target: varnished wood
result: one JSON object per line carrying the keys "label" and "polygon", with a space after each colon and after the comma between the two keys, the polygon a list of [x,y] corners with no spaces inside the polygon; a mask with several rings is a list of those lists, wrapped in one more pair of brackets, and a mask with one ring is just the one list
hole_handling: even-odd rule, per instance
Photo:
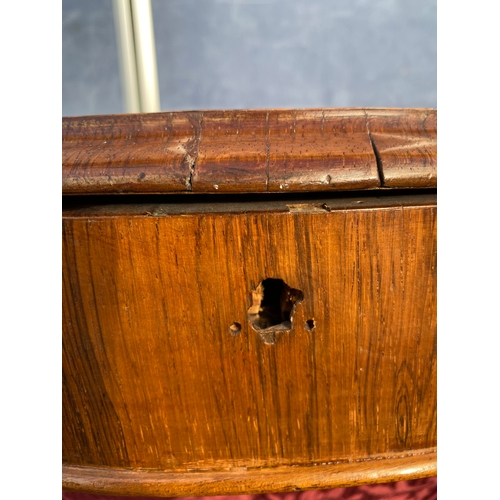
{"label": "varnished wood", "polygon": [[260,469],[178,473],[143,471],[130,471],[82,467],[62,466],[66,489],[77,491],[91,491],[97,493],[116,495],[143,495],[163,497],[174,496],[230,495],[267,493],[272,492],[294,492],[313,489],[337,488],[422,478],[436,475],[436,453],[432,450],[423,450],[420,454],[385,457],[341,463],[314,464],[310,466],[280,467]]}
{"label": "varnished wood", "polygon": [[368,123],[370,134],[380,166],[381,177],[381,185],[388,188],[419,187],[437,187],[437,151],[436,144],[437,122],[437,114],[435,110],[425,109],[381,109],[368,112]]}
{"label": "varnished wood", "polygon": [[63,118],[63,194],[175,193],[184,192],[201,193],[335,191],[407,187],[436,187],[436,111],[427,109],[353,109],[203,111]]}
{"label": "varnished wood", "polygon": [[200,113],[169,113],[95,116],[96,117],[63,118],[63,194],[179,192],[188,190],[191,169],[198,147]]}
{"label": "varnished wood", "polygon": [[[355,200],[343,204],[327,199],[316,202],[269,202],[265,210],[238,209],[215,213],[201,207],[168,209],[168,205],[89,208],[70,207],[63,216],[63,340],[64,404],[63,451],[65,487],[124,494],[170,495],[262,492],[274,484],[273,491],[361,484],[435,475],[436,417],[436,199],[423,202],[409,195],[404,202]],[[271,344],[246,319],[252,292],[264,278],[282,278],[290,287],[303,291],[303,301],[295,307],[292,329],[278,334]],[[237,336],[229,328],[235,321],[242,326]],[[306,320],[315,320],[312,331],[306,327]]]}
{"label": "varnished wood", "polygon": [[[63,119],[63,193],[73,195],[65,205],[63,221],[64,297],[63,348],[63,486],[80,491],[146,495],[230,494],[348,486],[429,476],[436,473],[436,356],[435,195],[431,193],[371,196],[361,195],[361,190],[436,187],[436,114],[434,110],[343,109],[339,110],[261,110],[189,112],[71,118]],[[270,329],[258,305],[266,278],[285,281],[287,321]],[[169,199],[129,198],[123,203],[88,195],[169,193]],[[184,193],[266,193],[266,198],[178,197]],[[328,192],[357,189],[357,194],[329,197]],[[307,192],[297,199],[272,193]],[[310,196],[314,191],[325,191],[323,198]]]}

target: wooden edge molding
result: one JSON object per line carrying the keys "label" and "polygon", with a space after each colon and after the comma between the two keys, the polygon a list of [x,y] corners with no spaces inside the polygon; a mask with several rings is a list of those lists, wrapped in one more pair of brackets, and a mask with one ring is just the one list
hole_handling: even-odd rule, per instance
{"label": "wooden edge molding", "polygon": [[381,458],[364,459],[350,463],[313,465],[309,466],[291,466],[250,470],[237,470],[206,472],[173,472],[123,470],[63,465],[63,489],[98,494],[165,497],[172,496],[197,496],[250,494],[324,489],[409,480],[437,475],[437,458],[436,449],[421,450],[417,453]]}
{"label": "wooden edge molding", "polygon": [[433,109],[384,109],[341,108],[333,109],[200,111],[70,117],[63,117],[62,157],[63,173],[63,195],[90,194],[214,193],[248,193],[357,190],[388,188],[435,188],[437,184],[436,137],[437,112]]}

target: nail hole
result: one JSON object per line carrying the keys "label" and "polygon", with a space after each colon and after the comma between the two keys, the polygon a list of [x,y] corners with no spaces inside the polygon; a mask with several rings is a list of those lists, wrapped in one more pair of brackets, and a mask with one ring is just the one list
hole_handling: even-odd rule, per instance
{"label": "nail hole", "polygon": [[264,335],[264,340],[268,343],[274,343],[274,332],[279,331],[291,330],[293,321],[293,314],[296,304],[300,303],[303,299],[303,292],[297,289],[290,288],[282,279],[268,278],[263,280],[251,294],[252,304],[248,311],[248,318],[254,329],[260,333],[273,333],[273,335]]}
{"label": "nail hole", "polygon": [[238,335],[241,331],[241,324],[237,322],[233,322],[229,327],[229,332],[234,336]]}
{"label": "nail hole", "polygon": [[309,319],[305,322],[304,327],[307,331],[311,331],[315,329],[315,323],[314,319]]}

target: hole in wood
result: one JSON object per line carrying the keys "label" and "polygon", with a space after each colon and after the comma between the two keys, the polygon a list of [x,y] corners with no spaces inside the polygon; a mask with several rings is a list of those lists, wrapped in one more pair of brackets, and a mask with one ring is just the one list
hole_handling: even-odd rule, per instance
{"label": "hole in wood", "polygon": [[296,305],[303,300],[303,294],[301,290],[290,288],[282,279],[268,278],[260,283],[255,290],[251,292],[252,304],[248,311],[248,319],[255,330],[260,333],[266,343],[275,343],[275,332],[291,330],[293,323],[293,314]]}
{"label": "hole in wood", "polygon": [[241,324],[237,322],[233,322],[229,327],[229,332],[234,336],[238,335],[241,331]]}
{"label": "hole in wood", "polygon": [[304,326],[307,331],[313,331],[316,325],[314,319],[308,319],[305,323],[305,325]]}

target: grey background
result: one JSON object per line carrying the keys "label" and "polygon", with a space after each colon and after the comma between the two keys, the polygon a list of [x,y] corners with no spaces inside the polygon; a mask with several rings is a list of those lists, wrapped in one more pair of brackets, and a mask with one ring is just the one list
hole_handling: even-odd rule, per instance
{"label": "grey background", "polygon": [[[386,107],[436,107],[436,0],[152,0],[162,110],[304,107],[381,106]],[[63,0],[63,115],[123,112],[111,0]]]}
{"label": "grey background", "polygon": [[120,113],[124,112],[121,88],[111,0],[63,0],[62,7],[62,107],[63,115],[74,115]]}

